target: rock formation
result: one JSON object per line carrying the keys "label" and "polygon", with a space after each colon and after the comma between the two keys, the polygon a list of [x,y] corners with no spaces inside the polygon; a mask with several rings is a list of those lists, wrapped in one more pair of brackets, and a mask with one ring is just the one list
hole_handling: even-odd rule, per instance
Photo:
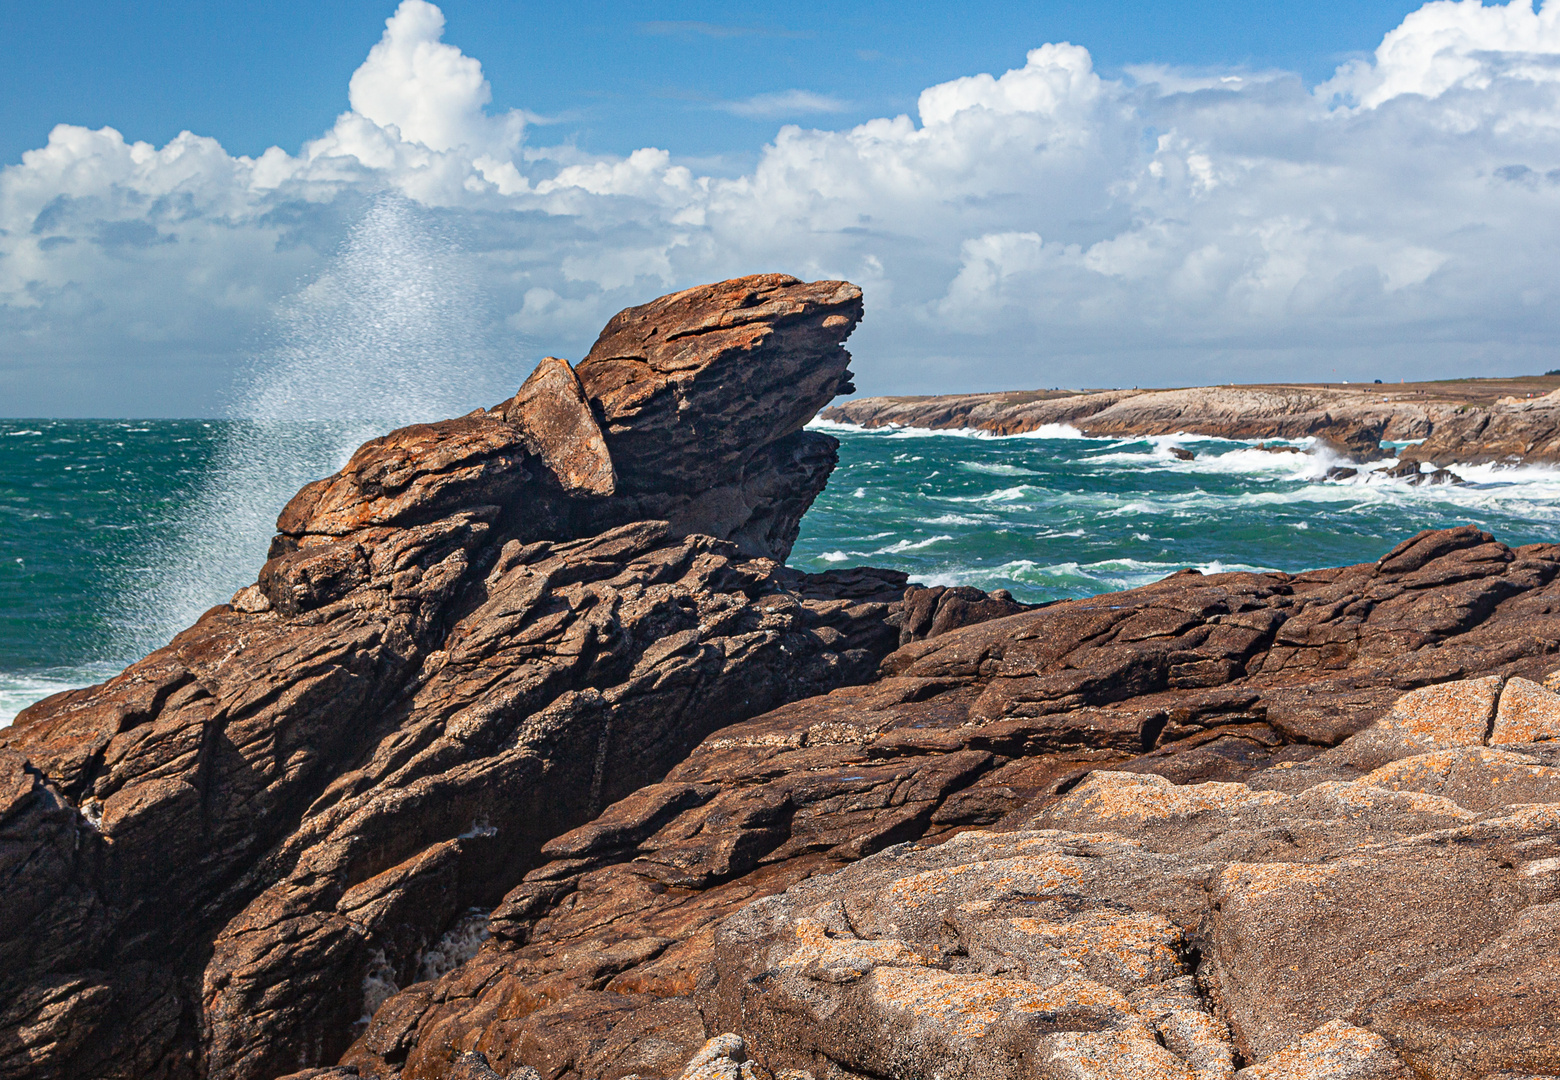
{"label": "rock formation", "polygon": [[[1424,1077],[1484,1077],[1501,1064],[1539,1072],[1560,1067],[1560,1050],[1517,1050],[1560,1025],[1560,990],[1535,952],[1560,828],[1560,696],[1533,682],[1560,663],[1560,546],[1508,549],[1473,527],[1417,535],[1373,564],[1302,574],[1179,574],[1144,588],[1017,613],[909,643],[884,659],[879,681],[796,702],[714,733],[667,776],[543,847],[545,857],[488,917],[489,938],[462,968],[390,997],[343,1060],[364,1075],[439,1078],[464,1054],[480,1054],[498,1074],[533,1066],[545,1077],[675,1077],[708,1037],[739,1034],[759,1066],[829,1076],[1220,1077],[1259,1061],[1254,1077],[1401,1076],[1400,1049]],[[1458,1071],[1453,1035],[1421,1044],[1382,1018],[1390,999],[1439,1031],[1416,980],[1449,979],[1514,936],[1526,950],[1479,989],[1490,1008],[1463,1018],[1454,1038],[1484,1046],[1485,1071]],[[1310,1060],[1339,1046],[1377,1072],[1326,1072]],[[1442,908],[1424,908],[1427,885],[1465,866]],[[1520,993],[1530,1015],[1504,1036]],[[1246,888],[1238,917],[1218,895]],[[1280,987],[1297,962],[1305,977]]]}
{"label": "rock formation", "polygon": [[1552,950],[1560,879],[1560,698],[1545,681],[1560,659],[1560,545],[1509,548],[1472,526],[1413,536],[1372,564],[1298,574],[1178,574],[1139,590],[1033,607],[975,590],[908,587],[902,573],[863,569],[808,576],[783,567],[801,516],[834,465],[834,442],[801,426],[850,381],[842,342],[862,313],[854,286],[768,275],[697,288],[621,313],[578,366],[549,357],[507,403],[378,438],[287,505],[259,580],[118,678],[34,705],[0,739],[0,1077],[481,1080],[753,1080],[905,1075],[1199,1080],[1398,1077],[1443,1080],[1560,1073],[1560,981]]}
{"label": "rock formation", "polygon": [[693,290],[620,314],[579,368],[549,358],[509,402],[451,421],[410,427],[364,445],[340,473],[306,487],[285,509],[260,579],[160,650],[103,685],[58,695],[27,710],[0,737],[6,866],[0,914],[0,1076],[270,1076],[336,1060],[379,995],[448,967],[473,909],[490,910],[535,859],[539,846],[671,768],[709,732],[792,699],[869,678],[899,635],[885,620],[905,581],[892,571],[803,576],[780,566],[834,460],[834,440],[799,428],[849,380],[842,342],[862,313],[855,286],[766,275]]}
{"label": "rock formation", "polygon": [[1451,463],[1523,462],[1550,463],[1560,461],[1560,390],[1532,398],[1503,397],[1489,408],[1460,408],[1434,425],[1424,443],[1409,450],[1405,459],[1443,465]]}
{"label": "rock formation", "polygon": [[[1163,390],[1003,393],[901,398],[879,397],[857,399],[825,410],[824,418],[870,427],[970,428],[1000,434],[1017,434],[1056,424],[1072,425],[1088,436],[1142,436],[1186,433],[1233,439],[1314,439],[1334,453],[1357,461],[1379,460],[1381,441],[1422,441],[1403,450],[1402,460],[1416,471],[1422,462],[1438,466],[1495,462],[1510,464],[1560,462],[1560,391],[1553,390],[1554,379],[1472,380],[1408,385],[1323,385],[1221,386]],[[1530,385],[1539,388],[1524,398],[1495,392]]]}

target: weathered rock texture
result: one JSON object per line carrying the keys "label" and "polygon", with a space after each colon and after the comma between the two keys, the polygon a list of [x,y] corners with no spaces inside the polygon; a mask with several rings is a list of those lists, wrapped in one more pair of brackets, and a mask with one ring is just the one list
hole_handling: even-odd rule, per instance
{"label": "weathered rock texture", "polygon": [[1443,467],[1457,463],[1548,463],[1560,461],[1560,392],[1553,377],[1503,380],[1473,380],[1405,385],[1291,385],[1203,387],[1167,390],[1005,393],[898,398],[861,398],[825,410],[824,418],[870,427],[972,428],[999,434],[1017,434],[1056,424],[1070,424],[1089,436],[1197,434],[1234,439],[1315,439],[1336,453],[1358,460],[1381,459],[1380,441],[1425,440],[1404,450],[1401,458],[1417,472],[1421,462]]}
{"label": "weathered rock texture", "polygon": [[695,289],[619,315],[578,370],[549,357],[510,401],[451,421],[410,427],[364,445],[340,473],[306,487],[284,510],[260,581],[109,683],[41,701],[0,734],[0,1077],[266,1077],[335,1061],[354,1039],[357,1022],[398,986],[441,974],[459,960],[473,911],[488,912],[537,860],[540,845],[669,770],[711,731],[794,699],[869,678],[900,633],[888,620],[905,576],[870,570],[809,577],[782,568],[801,516],[834,465],[834,440],[799,430],[849,379],[842,342],[862,312],[855,286],[766,275]]}
{"label": "weathered rock texture", "polygon": [[[1414,987],[1538,938],[1560,833],[1549,803],[1560,802],[1560,698],[1539,684],[1560,651],[1560,546],[1509,549],[1473,527],[1417,535],[1372,564],[1305,574],[1178,574],[1150,587],[1018,613],[909,643],[885,659],[879,681],[796,702],[714,733],[667,776],[543,847],[550,861],[531,871],[486,920],[487,941],[463,967],[390,997],[343,1060],[367,1075],[440,1078],[463,1052],[482,1052],[498,1073],[528,1065],[548,1078],[675,1076],[707,1037],[736,1032],[760,1066],[834,1076],[1222,1077],[1242,1062],[1263,1062],[1255,1076],[1402,1076],[1401,1052],[1427,1077],[1482,1077],[1499,1064],[1534,1072],[1547,1051],[1523,1049],[1553,1026],[1557,991],[1530,945],[1479,990],[1490,1010],[1443,1023],[1456,1002],[1410,1029],[1382,1009],[1432,1009]],[[1458,1072],[1451,1029],[1490,1067]],[[1003,830],[936,846],[977,826]],[[1324,1057],[1356,1072],[1308,1069]],[[912,591],[901,619],[926,602]]]}
{"label": "weathered rock texture", "polygon": [[[823,1072],[836,1066],[865,1075],[1230,1078],[1247,1061],[1246,1077],[1482,1078],[1499,1071],[1547,1073],[1560,1066],[1560,902],[1560,695],[1545,692],[1548,741],[1485,746],[1500,676],[1415,691],[1369,730],[1305,763],[1259,769],[1244,783],[1174,784],[1161,775],[1100,770],[1066,793],[1032,809],[1017,832],[966,832],[937,847],[904,845],[750,905],[720,925],[714,939],[714,981],[700,987],[707,1023],[744,1032],[748,1050],[768,1066]],[[1362,775],[1347,768],[1356,739],[1410,753]]]}
{"label": "weathered rock texture", "polygon": [[549,357],[508,403],[378,438],[287,505],[259,581],[113,681],[39,702],[0,736],[0,1077],[580,1080],[883,1076],[1129,1078],[1468,1078],[1555,1073],[1560,875],[1560,701],[1548,676],[1560,651],[1560,546],[1509,548],[1472,526],[1414,536],[1372,564],[1300,574],[1178,574],[1139,590],[1033,608],[971,589],[906,589],[904,574],[863,569],[808,576],[782,566],[801,516],[833,466],[834,442],[800,426],[850,379],[841,343],[861,312],[855,287],[766,276],[695,289],[621,314],[577,368]]}

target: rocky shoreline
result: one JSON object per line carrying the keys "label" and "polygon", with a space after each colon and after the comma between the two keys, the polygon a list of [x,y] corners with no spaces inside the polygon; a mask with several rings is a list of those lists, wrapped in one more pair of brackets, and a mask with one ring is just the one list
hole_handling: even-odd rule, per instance
{"label": "rocky shoreline", "polygon": [[[1458,464],[1552,464],[1560,461],[1560,376],[1406,384],[1214,386],[1164,390],[1045,391],[914,397],[872,397],[855,399],[824,410],[823,419],[870,428],[889,426],[980,430],[999,435],[1021,434],[1062,423],[1090,436],[1136,436],[1189,434],[1246,440],[1313,438],[1336,454],[1357,462],[1399,455],[1401,464],[1445,468]],[[1418,442],[1388,456],[1381,453],[1381,442]]]}
{"label": "rocky shoreline", "polygon": [[783,565],[804,513],[834,468],[836,441],[803,425],[851,382],[844,342],[863,312],[855,286],[764,275],[693,289],[620,313],[578,365],[549,357],[507,403],[377,439],[288,504],[258,581],[112,681],[38,702],[0,737],[0,1077],[643,1079],[857,1077],[1512,1080],[1560,1074],[1560,546],[1508,547],[1473,526],[1416,535],[1370,564],[1298,574],[1176,574],[1142,589],[1036,607],[972,589],[921,589],[888,569],[802,574]]}

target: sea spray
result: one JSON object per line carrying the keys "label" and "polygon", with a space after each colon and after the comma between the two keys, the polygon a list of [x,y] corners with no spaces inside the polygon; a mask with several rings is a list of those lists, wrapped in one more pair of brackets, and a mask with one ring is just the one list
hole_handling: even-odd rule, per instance
{"label": "sea spray", "polygon": [[278,306],[270,346],[255,357],[239,379],[228,410],[233,420],[187,516],[146,563],[126,576],[117,638],[126,663],[163,644],[205,610],[255,579],[280,510],[300,486],[339,469],[362,442],[400,426],[459,415],[512,394],[523,374],[517,361],[498,362],[486,336],[490,321],[480,288],[457,244],[422,209],[398,196],[385,194],[373,202],[318,278]]}

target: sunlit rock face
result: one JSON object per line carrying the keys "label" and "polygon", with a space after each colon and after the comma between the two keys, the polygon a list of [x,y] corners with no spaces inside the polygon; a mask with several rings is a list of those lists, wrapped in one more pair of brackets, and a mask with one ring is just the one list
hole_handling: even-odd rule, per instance
{"label": "sunlit rock face", "polygon": [[834,465],[834,440],[799,430],[849,379],[843,342],[862,312],[855,286],[765,275],[687,291],[619,316],[587,364],[546,359],[513,399],[457,419],[405,428],[366,443],[339,473],[308,485],[287,505],[259,580],[111,682],[39,702],[3,733],[9,875],[5,878],[0,1075],[196,1075],[262,1077],[337,1058],[354,1038],[354,1024],[396,988],[455,965],[472,909],[490,910],[536,859],[538,846],[667,771],[710,731],[791,700],[869,678],[899,635],[886,621],[905,576],[871,571],[810,578],[782,567],[802,515]]}
{"label": "sunlit rock face", "polygon": [[904,644],[882,661],[877,681],[794,702],[711,734],[671,772],[556,840],[488,918],[489,937],[460,969],[389,998],[342,1061],[366,1074],[432,1079],[485,1058],[482,1076],[533,1067],[546,1076],[789,1077],[1141,1078],[1287,1080],[1554,1075],[1560,989],[1550,942],[1560,879],[1560,546],[1507,547],[1473,527],[1414,535],[1373,563],[1290,574],[1181,572],[1146,587],[1006,614],[1000,602],[912,587],[898,613]]}
{"label": "sunlit rock face", "polygon": [[904,574],[862,568],[807,576],[782,565],[801,516],[833,466],[833,442],[801,425],[850,381],[842,342],[861,312],[854,286],[765,275],[690,290],[622,313],[578,366],[549,357],[507,402],[370,440],[339,473],[305,486],[287,507],[259,579],[113,681],[39,702],[0,741],[0,1077],[383,1077],[720,1078],[891,1076],[1252,1078],[1552,1075],[1558,982],[1552,956],[1560,876],[1560,546],[1508,547],[1474,526],[1420,533],[1368,564],[1298,573],[1177,574],[1136,590],[1033,607],[966,588],[908,588]]}

